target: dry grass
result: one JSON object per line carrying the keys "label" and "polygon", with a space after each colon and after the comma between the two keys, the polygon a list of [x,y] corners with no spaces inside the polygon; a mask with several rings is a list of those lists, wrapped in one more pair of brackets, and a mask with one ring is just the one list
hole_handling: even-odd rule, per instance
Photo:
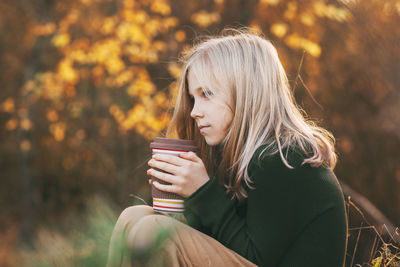
{"label": "dry grass", "polygon": [[[379,229],[368,222],[362,211],[349,198],[346,202],[349,222],[348,247],[347,251],[346,266],[351,267],[400,267],[400,254],[399,243],[395,241],[400,237],[399,228],[395,228],[394,232],[390,232],[386,225],[382,225]],[[353,228],[351,224],[358,224],[359,226]]]}

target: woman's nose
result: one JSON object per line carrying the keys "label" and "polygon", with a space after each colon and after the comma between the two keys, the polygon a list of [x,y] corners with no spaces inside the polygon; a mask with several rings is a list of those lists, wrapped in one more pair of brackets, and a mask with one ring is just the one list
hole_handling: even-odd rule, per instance
{"label": "woman's nose", "polygon": [[196,103],[195,103],[190,114],[190,115],[192,118],[196,118],[203,117],[204,115],[202,111],[201,110],[201,109],[198,104],[196,106]]}

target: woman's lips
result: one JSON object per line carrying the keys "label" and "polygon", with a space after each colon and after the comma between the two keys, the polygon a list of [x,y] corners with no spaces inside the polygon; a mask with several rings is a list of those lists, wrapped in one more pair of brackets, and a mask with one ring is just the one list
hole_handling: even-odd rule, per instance
{"label": "woman's lips", "polygon": [[202,133],[207,130],[210,126],[203,126],[199,128],[201,133]]}

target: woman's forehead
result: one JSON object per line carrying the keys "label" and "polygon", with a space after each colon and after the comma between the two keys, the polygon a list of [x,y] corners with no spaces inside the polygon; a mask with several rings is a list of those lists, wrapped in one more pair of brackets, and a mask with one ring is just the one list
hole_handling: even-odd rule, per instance
{"label": "woman's forehead", "polygon": [[228,87],[223,85],[214,78],[214,75],[204,75],[203,72],[197,72],[192,70],[187,72],[187,77],[188,85],[186,89],[187,93],[191,96],[198,95],[204,90],[210,91],[216,94],[216,98],[211,99],[219,103],[223,103],[227,105],[230,105],[232,101],[232,96],[230,95],[230,91]]}
{"label": "woman's forehead", "polygon": [[215,76],[212,71],[201,69],[192,68],[188,69],[187,76],[187,80],[189,87],[188,89],[193,90],[198,88],[199,87],[206,89],[215,90],[220,87],[220,85],[216,79]]}

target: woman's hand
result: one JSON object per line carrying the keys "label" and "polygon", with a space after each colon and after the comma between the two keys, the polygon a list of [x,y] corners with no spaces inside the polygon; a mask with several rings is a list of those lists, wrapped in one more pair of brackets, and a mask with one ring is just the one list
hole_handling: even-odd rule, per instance
{"label": "woman's hand", "polygon": [[210,179],[202,161],[194,152],[187,152],[185,153],[179,154],[179,157],[173,155],[163,154],[154,154],[152,158],[148,163],[149,166],[162,170],[169,173],[158,171],[152,168],[147,171],[147,174],[153,176],[171,184],[172,185],[163,185],[153,180],[153,186],[162,191],[175,193],[185,198],[189,197],[191,195]]}

